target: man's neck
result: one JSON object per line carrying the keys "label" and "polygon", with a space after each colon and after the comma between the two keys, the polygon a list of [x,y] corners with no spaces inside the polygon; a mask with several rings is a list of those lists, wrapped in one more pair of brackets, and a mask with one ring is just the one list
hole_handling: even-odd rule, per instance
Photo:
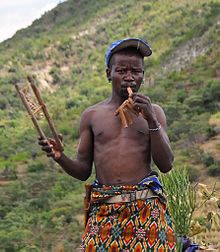
{"label": "man's neck", "polygon": [[125,98],[127,97],[122,97],[115,94],[112,94],[112,96],[110,96],[109,101],[110,104],[113,104],[117,106],[119,106],[129,97]]}

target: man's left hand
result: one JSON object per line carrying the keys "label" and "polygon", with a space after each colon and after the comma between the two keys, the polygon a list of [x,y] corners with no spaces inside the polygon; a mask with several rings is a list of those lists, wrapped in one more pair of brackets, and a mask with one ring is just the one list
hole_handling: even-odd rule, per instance
{"label": "man's left hand", "polygon": [[134,109],[139,112],[143,115],[143,118],[149,122],[151,121],[155,121],[156,119],[157,118],[152,105],[150,98],[141,94],[135,93],[133,93],[132,96],[132,98],[134,102]]}

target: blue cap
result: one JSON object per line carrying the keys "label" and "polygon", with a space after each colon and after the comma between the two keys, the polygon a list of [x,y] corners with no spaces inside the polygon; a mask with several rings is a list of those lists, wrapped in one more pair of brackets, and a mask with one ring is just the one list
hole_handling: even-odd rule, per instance
{"label": "blue cap", "polygon": [[109,62],[111,58],[114,53],[128,47],[133,47],[140,51],[143,57],[150,56],[152,53],[152,51],[148,43],[145,41],[141,39],[135,38],[126,38],[128,39],[118,40],[116,41],[111,44],[107,52],[106,57],[106,66],[109,67]]}

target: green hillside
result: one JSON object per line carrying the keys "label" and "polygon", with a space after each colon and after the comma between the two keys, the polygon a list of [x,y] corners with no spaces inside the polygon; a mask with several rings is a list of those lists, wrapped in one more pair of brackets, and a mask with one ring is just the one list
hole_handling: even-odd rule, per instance
{"label": "green hillside", "polygon": [[[20,31],[12,38],[0,44],[0,172],[0,251],[55,251],[55,247],[65,248],[65,251],[76,251],[80,241],[83,220],[82,199],[84,191],[83,184],[65,174],[53,161],[46,158],[37,145],[37,135],[15,91],[14,84],[25,85],[27,73],[34,76],[52,117],[57,127],[64,137],[65,153],[74,157],[79,135],[78,131],[80,114],[87,107],[106,98],[111,93],[111,87],[105,76],[105,53],[110,43],[117,39],[128,37],[140,37],[148,40],[153,50],[153,55],[145,60],[145,83],[139,91],[149,96],[154,103],[158,103],[164,108],[168,122],[168,132],[175,154],[175,169],[186,167],[192,181],[206,181],[207,176],[213,182],[220,179],[220,147],[219,143],[220,121],[219,111],[220,107],[220,0],[200,0],[192,1],[186,0],[128,1],[68,0],[47,13],[29,27]],[[49,136],[48,127],[42,122],[42,127]]]}

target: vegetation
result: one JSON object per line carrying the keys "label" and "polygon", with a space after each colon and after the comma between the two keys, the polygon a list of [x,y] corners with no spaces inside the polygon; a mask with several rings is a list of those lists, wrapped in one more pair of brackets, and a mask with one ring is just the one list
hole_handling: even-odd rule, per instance
{"label": "vegetation", "polygon": [[[161,175],[160,177],[167,194],[169,211],[172,217],[175,230],[176,237],[177,243],[177,251],[182,251],[183,244],[182,241],[184,239],[188,239],[202,232],[208,231],[209,232],[213,229],[218,231],[220,222],[220,216],[218,212],[220,198],[216,198],[217,194],[216,187],[215,189],[216,183],[213,187],[211,191],[208,190],[206,185],[198,183],[194,185],[191,185],[189,175],[186,169],[175,168],[177,169],[171,171],[168,175]],[[211,208],[206,209],[209,205],[210,208],[210,203],[213,204]]]}
{"label": "vegetation", "polygon": [[[45,157],[38,146],[36,133],[15,91],[14,84],[17,83],[22,86],[27,85],[26,74],[33,74],[42,93],[45,101],[58,129],[64,135],[65,152],[73,158],[77,145],[79,135],[78,131],[80,114],[87,107],[106,98],[110,94],[111,88],[105,76],[105,52],[112,41],[126,37],[141,37],[147,39],[152,46],[153,55],[145,60],[145,85],[141,87],[141,92],[150,96],[151,100],[163,107],[167,116],[169,134],[175,154],[175,168],[185,167],[192,182],[197,182],[206,177],[220,175],[219,154],[219,143],[212,148],[200,149],[204,143],[212,143],[219,137],[220,79],[219,45],[220,39],[219,0],[178,1],[164,0],[155,1],[131,0],[124,1],[68,0],[44,15],[29,27],[20,31],[12,38],[0,44],[0,115],[1,119],[0,124],[0,219],[0,251],[50,251],[59,245],[66,251],[74,251],[79,245],[83,222],[82,199],[84,191],[83,184],[68,176],[52,161]],[[45,132],[50,135],[43,119],[41,124]]]}

